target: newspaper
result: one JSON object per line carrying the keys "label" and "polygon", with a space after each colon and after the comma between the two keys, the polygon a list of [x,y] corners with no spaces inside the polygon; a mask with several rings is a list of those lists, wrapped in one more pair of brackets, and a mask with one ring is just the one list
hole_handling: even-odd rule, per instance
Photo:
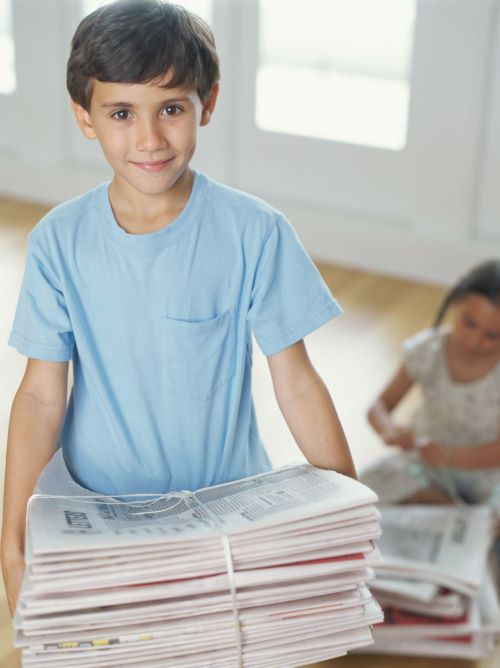
{"label": "newspaper", "polygon": [[438,593],[428,602],[424,602],[402,596],[381,593],[376,589],[374,589],[374,594],[381,605],[386,609],[403,609],[408,612],[415,613],[425,616],[433,616],[443,619],[460,617],[464,615],[467,607],[468,599],[457,593],[440,589]]}
{"label": "newspaper", "polygon": [[[18,631],[19,639],[28,636],[46,635],[50,629],[56,628],[61,632],[66,631],[79,632],[86,629],[98,629],[125,625],[139,621],[147,622],[223,612],[231,609],[230,595],[226,592],[197,597],[194,601],[189,598],[182,598],[167,600],[156,598],[135,603],[126,603],[89,610],[82,609],[71,612],[59,613],[46,610],[46,616],[36,615],[23,618],[22,631]],[[322,577],[301,580],[297,582],[273,583],[266,586],[245,588],[237,591],[237,601],[240,609],[266,604],[279,603],[317,595],[335,595],[347,596],[357,592],[359,585],[372,579],[374,573],[369,569],[360,569],[326,579]]]}
{"label": "newspaper", "polygon": [[377,597],[386,596],[397,596],[408,600],[417,602],[428,603],[434,600],[438,594],[440,587],[434,583],[403,578],[398,572],[397,578],[385,577],[379,572],[375,581],[371,587],[377,593]]}
{"label": "newspaper", "polygon": [[438,657],[465,660],[478,660],[489,656],[495,648],[495,639],[493,635],[486,636],[475,634],[455,637],[404,639],[378,641],[375,637],[375,643],[369,646],[369,652],[373,654],[389,654],[438,658]]}
{"label": "newspaper", "polygon": [[373,578],[372,567],[380,563],[380,554],[374,543],[380,534],[380,516],[373,506],[377,495],[360,483],[336,473],[301,464],[217,487],[154,498],[115,499],[93,496],[78,498],[40,496],[31,499],[28,517],[27,568],[15,617],[16,645],[23,648],[23,666],[43,667],[174,665],[178,668],[197,668],[233,666],[298,666],[338,656],[372,642],[370,627],[382,620],[381,609],[364,584]]}
{"label": "newspaper", "polygon": [[380,508],[383,533],[379,543],[384,562],[376,568],[376,579],[373,586],[374,593],[384,609],[384,623],[374,628],[374,644],[367,649],[371,653],[377,653],[479,659],[491,653],[495,645],[495,637],[500,630],[500,609],[496,589],[489,568],[489,552],[493,537],[492,515],[489,508],[480,506],[390,506]]}
{"label": "newspaper", "polygon": [[385,561],[376,571],[385,576],[419,579],[437,584],[471,596],[477,595],[482,581],[493,536],[493,520],[489,506],[416,506],[406,505],[401,507],[389,506],[381,508],[382,536],[378,543]]}
{"label": "newspaper", "polygon": [[143,547],[163,543],[166,538],[180,543],[192,540],[200,541],[214,534],[214,524],[228,533],[236,534],[256,527],[260,530],[299,520],[312,514],[319,515],[375,503],[378,499],[374,492],[360,483],[332,471],[317,469],[309,465],[287,467],[238,481],[190,492],[173,493],[157,498],[142,499],[137,497],[128,497],[128,503],[105,497],[61,498],[40,496],[33,497],[30,507],[31,547],[36,555],[64,550],[68,552],[139,544]]}
{"label": "newspaper", "polygon": [[402,654],[419,656],[479,659],[488,656],[495,648],[496,638],[500,632],[500,608],[496,589],[490,569],[486,569],[478,598],[474,600],[469,600],[469,608],[466,613],[456,618],[455,621],[431,617],[406,615],[400,610],[395,613],[400,615],[399,624],[391,627],[390,621],[394,621],[394,610],[388,613],[387,608],[385,627],[377,626],[374,633],[374,644],[369,647],[369,653]]}

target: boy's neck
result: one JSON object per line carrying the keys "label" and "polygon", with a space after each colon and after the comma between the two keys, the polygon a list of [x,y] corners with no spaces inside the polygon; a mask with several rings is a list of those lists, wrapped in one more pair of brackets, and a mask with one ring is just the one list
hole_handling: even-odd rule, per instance
{"label": "boy's neck", "polygon": [[176,219],[181,214],[189,199],[194,181],[194,175],[189,166],[171,188],[166,192],[158,194],[147,194],[139,192],[125,181],[115,176],[109,188],[109,199],[117,224],[129,234],[145,234],[154,232],[165,227]]}

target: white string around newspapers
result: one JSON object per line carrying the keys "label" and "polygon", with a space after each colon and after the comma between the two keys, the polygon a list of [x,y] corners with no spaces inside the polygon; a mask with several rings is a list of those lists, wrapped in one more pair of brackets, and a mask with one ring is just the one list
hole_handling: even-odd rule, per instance
{"label": "white string around newspapers", "polygon": [[[37,498],[55,499],[71,501],[78,500],[91,504],[109,504],[134,506],[140,508],[144,508],[163,501],[168,501],[172,499],[178,499],[176,503],[155,510],[147,509],[140,512],[134,512],[134,516],[165,513],[174,509],[187,500],[193,500],[200,504],[210,517],[206,518],[220,534],[226,566],[235,630],[237,657],[237,668],[244,668],[241,628],[231,547],[228,534],[222,521],[207,507],[202,504],[194,491],[183,490],[157,496],[152,500],[152,494],[139,494],[123,495],[120,499],[101,494],[98,498],[85,495],[52,495],[36,493],[30,497],[27,507],[25,536],[28,536],[28,518],[31,505]],[[137,499],[130,501],[121,500],[123,497]],[[146,497],[143,501],[136,497]]]}

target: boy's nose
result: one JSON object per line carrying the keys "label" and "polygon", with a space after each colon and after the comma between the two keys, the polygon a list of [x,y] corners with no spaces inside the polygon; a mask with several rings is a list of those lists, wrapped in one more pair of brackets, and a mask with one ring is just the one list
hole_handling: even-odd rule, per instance
{"label": "boy's nose", "polygon": [[167,141],[162,133],[158,123],[149,121],[145,121],[139,125],[137,139],[137,149],[141,151],[147,151],[149,152],[164,149],[167,145]]}

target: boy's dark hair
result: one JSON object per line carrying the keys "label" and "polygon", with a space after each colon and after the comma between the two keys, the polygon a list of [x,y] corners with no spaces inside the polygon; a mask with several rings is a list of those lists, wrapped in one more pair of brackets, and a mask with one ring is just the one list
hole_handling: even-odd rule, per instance
{"label": "boy's dark hair", "polygon": [[471,293],[480,295],[500,307],[500,260],[492,260],[481,264],[473,268],[456,283],[450,290],[445,297],[439,309],[434,322],[434,328],[440,324],[449,308],[453,304],[463,299]]}
{"label": "boy's dark hair", "polygon": [[90,107],[93,80],[120,83],[146,83],[162,78],[169,72],[173,75],[167,87],[184,86],[195,89],[202,101],[206,100],[219,77],[219,62],[211,29],[203,20],[180,6],[159,0],[115,0],[115,2],[97,9],[82,20],[74,35],[67,67],[67,88],[72,99],[88,111]]}

